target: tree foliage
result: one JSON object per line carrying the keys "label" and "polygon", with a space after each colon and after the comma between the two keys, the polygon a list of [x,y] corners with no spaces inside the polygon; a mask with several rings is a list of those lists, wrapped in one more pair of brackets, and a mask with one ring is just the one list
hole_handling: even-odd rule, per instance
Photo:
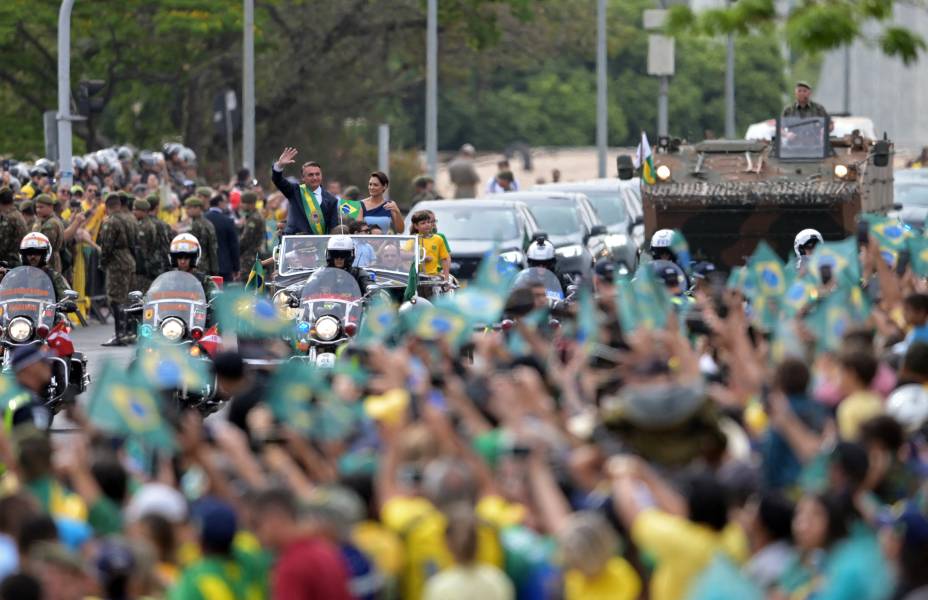
{"label": "tree foliage", "polygon": [[[331,176],[358,182],[373,165],[377,123],[391,123],[393,148],[421,148],[424,142],[425,0],[256,0],[257,164],[266,166],[285,144],[301,148],[301,156],[322,160]],[[468,141],[483,149],[501,149],[515,141],[536,145],[593,145],[595,130],[595,4],[589,0],[440,0],[440,148],[453,149]],[[72,19],[72,90],[81,79],[103,79],[104,110],[85,123],[75,124],[75,151],[128,141],[140,148],[158,148],[167,141],[180,141],[196,150],[204,164],[225,165],[225,142],[213,125],[213,100],[227,89],[241,90],[242,12],[241,0],[77,0]],[[7,0],[0,2],[0,94],[0,153],[21,156],[42,154],[42,112],[56,108],[56,53],[57,3]],[[655,130],[658,81],[646,74],[647,34],[641,28],[642,11],[653,6],[652,0],[609,0],[609,142],[613,145],[635,144],[641,129]],[[721,127],[724,46],[716,40],[685,32],[677,40],[677,73],[670,83],[671,132],[694,139]],[[737,67],[739,126],[779,112],[783,68],[773,31],[752,27],[739,43]],[[898,45],[902,34],[892,33],[884,45]],[[747,21],[761,20],[758,12]]]}
{"label": "tree foliage", "polygon": [[775,0],[737,0],[730,7],[708,10],[696,14],[688,6],[680,5],[672,7],[669,30],[678,34],[686,31],[712,35],[734,32],[743,34],[761,29],[768,30],[781,27],[791,46],[800,51],[815,53],[834,49],[851,43],[859,38],[868,39],[867,25],[876,25],[878,32],[872,40],[887,55],[899,57],[905,64],[913,64],[927,47],[924,38],[911,30],[892,24],[896,0],[805,0],[798,3],[781,25],[776,11]]}

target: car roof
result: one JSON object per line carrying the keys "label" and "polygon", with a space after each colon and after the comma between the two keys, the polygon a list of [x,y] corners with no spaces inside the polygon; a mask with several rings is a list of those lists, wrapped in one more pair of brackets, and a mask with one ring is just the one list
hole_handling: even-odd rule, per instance
{"label": "car roof", "polygon": [[530,204],[534,202],[550,200],[577,200],[578,193],[565,191],[553,190],[551,191],[528,191],[508,192],[504,194],[508,197],[513,197],[510,199],[521,201],[526,204]]}
{"label": "car roof", "polygon": [[610,191],[617,190],[621,187],[627,187],[629,186],[640,187],[640,179],[636,177],[635,178],[624,180],[617,178],[603,178],[579,181],[540,184],[533,187],[532,190],[537,191],[551,191],[578,192],[582,193],[586,191]]}
{"label": "car roof", "polygon": [[513,199],[494,199],[465,199],[443,200],[429,200],[417,202],[410,211],[411,212],[418,210],[452,208],[508,208],[512,209],[521,206],[525,206],[524,202],[520,202]]}

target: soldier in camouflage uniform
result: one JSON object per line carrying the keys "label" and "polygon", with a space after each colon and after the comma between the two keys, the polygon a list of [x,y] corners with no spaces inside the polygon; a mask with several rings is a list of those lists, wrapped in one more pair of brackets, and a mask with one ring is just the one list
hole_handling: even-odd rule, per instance
{"label": "soldier in camouflage uniform", "polygon": [[0,190],[0,262],[4,262],[9,269],[20,265],[19,243],[28,231],[26,223],[21,213],[16,209],[12,189],[3,186]]}
{"label": "soldier in camouflage uniform", "polygon": [[27,226],[27,231],[32,231],[32,228],[36,220],[35,211],[35,203],[31,200],[26,200],[20,203],[19,208],[20,211],[23,216]]}
{"label": "soldier in camouflage uniform", "polygon": [[158,217],[160,199],[156,194],[151,194],[145,198],[149,204],[150,209],[148,218],[153,222],[158,232],[157,244],[158,270],[158,274],[164,273],[170,270],[169,254],[169,249],[171,241],[174,237],[175,233],[169,224]]}
{"label": "soldier in camouflage uniform", "polygon": [[99,243],[101,250],[100,262],[105,272],[106,293],[114,318],[114,337],[102,345],[107,346],[125,346],[130,338],[129,326],[124,306],[129,302],[128,295],[136,269],[134,250],[137,244],[136,233],[136,226],[130,215],[122,210],[120,197],[115,194],[109,194],[105,203],[107,216],[103,223],[99,237]]}
{"label": "soldier in camouflage uniform", "polygon": [[48,265],[54,270],[60,273],[62,267],[60,254],[64,241],[64,225],[54,212],[54,201],[48,194],[41,194],[35,200],[36,219],[32,227],[32,231],[42,233],[48,238],[52,248],[52,255]]}
{"label": "soldier in camouflage uniform", "polygon": [[241,194],[241,212],[243,216],[243,224],[240,239],[240,252],[241,280],[246,281],[255,260],[265,250],[266,234],[266,224],[264,218],[256,208],[257,195],[253,192],[248,191]]}
{"label": "soldier in camouflage uniform", "polygon": [[203,217],[204,202],[199,196],[188,199],[184,206],[190,221],[188,232],[196,237],[201,246],[203,254],[201,265],[208,275],[218,275],[218,241],[214,225]]}
{"label": "soldier in camouflage uniform", "polygon": [[158,257],[158,243],[159,231],[153,220],[149,216],[149,203],[143,199],[136,199],[133,204],[133,213],[137,226],[137,254],[135,281],[134,289],[139,291],[146,292],[154,278],[161,273]]}

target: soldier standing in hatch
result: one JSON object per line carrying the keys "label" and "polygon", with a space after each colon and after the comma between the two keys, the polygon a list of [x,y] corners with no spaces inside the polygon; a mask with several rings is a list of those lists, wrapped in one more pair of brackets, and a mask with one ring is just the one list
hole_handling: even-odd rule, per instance
{"label": "soldier standing in hatch", "polygon": [[31,231],[40,232],[48,238],[52,248],[52,255],[48,266],[60,274],[62,268],[60,254],[64,240],[64,225],[54,212],[54,200],[48,194],[40,194],[35,200],[35,208],[36,218]]}
{"label": "soldier standing in hatch", "polygon": [[133,249],[137,243],[135,225],[129,220],[133,218],[122,210],[120,197],[114,193],[107,195],[105,203],[107,216],[103,224],[99,237],[99,243],[101,251],[100,262],[105,272],[106,293],[114,319],[114,337],[101,345],[106,346],[125,346],[130,339],[129,325],[125,309],[129,300],[128,296],[136,269]]}
{"label": "soldier standing in hatch", "polygon": [[257,195],[251,191],[247,191],[241,194],[241,211],[244,218],[240,240],[240,258],[241,280],[246,281],[255,260],[265,248],[266,236],[266,223],[260,212],[256,209]]}
{"label": "soldier standing in hatch", "polygon": [[14,196],[12,190],[8,187],[1,187],[0,192],[0,262],[5,263],[8,268],[19,266],[21,262],[19,248],[20,242],[29,230],[23,216],[17,209],[14,203]]}
{"label": "soldier standing in hatch", "polygon": [[219,271],[218,262],[218,242],[216,232],[212,223],[203,217],[204,202],[200,196],[188,198],[184,206],[190,222],[188,232],[195,236],[200,244],[203,254],[203,267],[208,275],[217,275]]}
{"label": "soldier standing in hatch", "polygon": [[782,117],[797,117],[801,118],[814,117],[827,117],[829,116],[825,108],[821,105],[811,100],[812,88],[806,81],[797,81],[795,89],[795,102],[785,107],[782,112]]}

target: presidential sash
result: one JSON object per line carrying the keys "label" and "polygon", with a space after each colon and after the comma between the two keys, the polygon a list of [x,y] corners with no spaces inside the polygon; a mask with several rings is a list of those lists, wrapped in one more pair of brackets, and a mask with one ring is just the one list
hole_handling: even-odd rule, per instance
{"label": "presidential sash", "polygon": [[303,209],[312,233],[316,235],[325,235],[325,227],[321,210],[312,191],[304,183],[299,186]]}

